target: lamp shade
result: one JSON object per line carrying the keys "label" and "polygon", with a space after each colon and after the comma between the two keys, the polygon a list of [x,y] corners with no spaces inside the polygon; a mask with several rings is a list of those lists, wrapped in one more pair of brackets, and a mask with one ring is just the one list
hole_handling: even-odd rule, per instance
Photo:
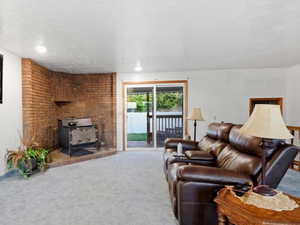
{"label": "lamp shade", "polygon": [[288,139],[293,138],[286,126],[283,120],[281,113],[280,107],[279,105],[263,104],[256,104],[253,112],[248,120],[240,130],[241,133],[246,135],[272,139]]}
{"label": "lamp shade", "polygon": [[193,108],[191,113],[188,115],[187,119],[189,120],[193,120],[204,121],[203,117],[202,116],[201,109],[199,108]]}

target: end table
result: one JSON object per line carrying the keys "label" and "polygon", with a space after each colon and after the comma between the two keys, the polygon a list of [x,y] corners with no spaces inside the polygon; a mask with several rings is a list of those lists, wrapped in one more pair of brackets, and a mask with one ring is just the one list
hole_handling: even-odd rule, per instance
{"label": "end table", "polygon": [[[236,197],[232,191],[228,188],[224,188],[219,191],[217,196],[214,201],[216,202],[218,207],[219,225],[233,224],[238,225],[286,225],[300,225],[300,207],[299,207],[291,211],[275,211],[267,209],[259,208],[253,205],[246,204]],[[299,206],[300,206],[300,199],[292,196],[288,196],[292,199],[296,201]]]}

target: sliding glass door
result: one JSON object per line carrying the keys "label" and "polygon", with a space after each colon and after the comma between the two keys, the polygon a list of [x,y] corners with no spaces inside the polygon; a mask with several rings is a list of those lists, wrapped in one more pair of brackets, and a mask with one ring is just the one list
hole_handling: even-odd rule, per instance
{"label": "sliding glass door", "polygon": [[128,87],[127,90],[126,124],[127,148],[149,148],[154,147],[153,128],[153,120],[152,120],[154,108],[153,100],[154,94],[154,87],[139,87]]}
{"label": "sliding glass door", "polygon": [[183,116],[183,86],[175,86],[161,85],[156,87],[156,135],[157,147],[163,147],[164,143],[167,138],[182,138],[184,129]]}
{"label": "sliding glass door", "polygon": [[184,129],[184,86],[181,84],[150,84],[146,85],[125,85],[125,97],[126,101],[125,112],[125,145],[127,150],[151,149],[156,148],[163,147],[166,138],[179,138],[183,137]]}

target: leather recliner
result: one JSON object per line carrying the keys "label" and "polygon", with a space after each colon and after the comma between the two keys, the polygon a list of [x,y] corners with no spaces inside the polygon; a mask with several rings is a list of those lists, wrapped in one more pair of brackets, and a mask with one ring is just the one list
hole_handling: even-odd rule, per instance
{"label": "leather recliner", "polygon": [[[207,135],[199,142],[188,141],[180,139],[169,139],[165,141],[164,164],[164,170],[169,187],[170,197],[174,213],[178,220],[180,225],[213,225],[218,224],[217,219],[217,210],[216,205],[213,200],[216,196],[218,191],[226,185],[247,185],[252,184],[256,185],[260,182],[261,168],[261,158],[262,150],[260,144],[262,139],[255,137],[251,137],[239,134],[240,125],[235,125],[228,123],[213,123],[208,126]],[[272,187],[276,188],[293,160],[299,151],[298,147],[274,140],[268,142],[267,157],[267,162],[266,183]],[[183,145],[183,150],[186,157],[181,159],[173,156],[180,141]]]}

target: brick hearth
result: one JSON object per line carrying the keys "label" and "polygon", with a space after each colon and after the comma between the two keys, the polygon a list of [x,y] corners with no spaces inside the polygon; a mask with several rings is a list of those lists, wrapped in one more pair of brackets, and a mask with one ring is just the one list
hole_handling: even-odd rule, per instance
{"label": "brick hearth", "polygon": [[33,136],[34,134],[36,143],[49,148],[57,147],[57,133],[58,127],[57,120],[72,117],[91,117],[94,123],[98,126],[100,133],[100,137],[104,142],[107,147],[115,147],[116,141],[116,73],[98,74],[70,74],[51,71],[37,64],[29,59],[22,59],[23,98],[23,111],[24,137]]}

